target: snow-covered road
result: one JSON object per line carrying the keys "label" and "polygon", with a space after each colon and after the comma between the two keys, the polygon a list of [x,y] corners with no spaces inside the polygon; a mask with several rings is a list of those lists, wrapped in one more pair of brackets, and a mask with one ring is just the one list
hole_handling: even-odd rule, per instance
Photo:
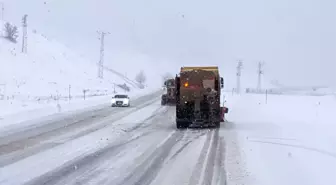
{"label": "snow-covered road", "polygon": [[16,131],[0,131],[0,184],[13,185],[26,184],[30,185],[41,184],[75,184],[156,185],[190,185],[207,184],[226,185],[246,184],[251,185],[286,184],[290,185],[305,184],[309,185],[330,184],[335,184],[336,180],[333,174],[336,170],[335,125],[335,115],[331,110],[336,109],[336,103],[334,97],[284,96],[269,96],[266,104],[264,95],[252,95],[232,96],[228,98],[226,104],[230,109],[226,122],[218,129],[194,129],[178,130],[175,126],[175,106],[161,106],[160,101],[161,91],[135,99],[130,108],[93,107],[91,111],[87,110],[70,117],[63,117],[25,127]]}
{"label": "snow-covered road", "polygon": [[83,113],[75,117],[51,122],[35,128],[30,128],[22,132],[8,134],[0,140],[0,184],[116,184],[161,184],[188,184],[192,185],[199,184],[225,184],[224,157],[224,142],[222,129],[199,129],[177,130],[175,126],[175,107],[165,106],[160,105],[160,96],[156,94],[140,99],[133,103],[133,108],[114,108],[108,107],[87,113]]}
{"label": "snow-covered road", "polygon": [[[219,137],[219,130],[183,130],[179,131],[175,129],[171,119],[167,119],[166,115],[171,115],[175,110],[169,106],[165,108],[161,108],[159,113],[148,122],[140,127],[129,132],[124,135],[115,142],[104,148],[84,157],[73,160],[66,164],[48,173],[33,180],[28,184],[114,184],[118,185],[151,184],[211,184],[213,177],[220,175],[224,175],[224,171],[214,174],[214,163],[221,164],[223,157],[220,150],[222,150]],[[217,178],[213,180],[221,180]]]}
{"label": "snow-covered road", "polygon": [[1,130],[0,139],[0,167],[9,164],[26,157],[47,149],[52,148],[63,143],[67,142],[88,134],[105,127],[137,110],[144,108],[156,101],[160,92],[156,92],[153,94],[147,95],[136,99],[132,102],[133,106],[130,108],[110,108],[107,103],[104,107],[96,107],[92,110],[88,110],[69,116],[58,116],[60,115],[46,117],[47,119],[39,123],[18,129],[8,131],[6,130]]}

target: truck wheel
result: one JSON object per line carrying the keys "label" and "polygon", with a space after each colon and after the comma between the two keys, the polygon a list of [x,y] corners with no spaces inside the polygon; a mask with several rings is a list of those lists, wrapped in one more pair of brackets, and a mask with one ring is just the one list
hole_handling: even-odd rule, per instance
{"label": "truck wheel", "polygon": [[161,96],[161,105],[166,105],[167,101],[167,96],[165,94]]}
{"label": "truck wheel", "polygon": [[221,122],[215,122],[215,126],[213,127],[217,128],[220,128],[221,124]]}
{"label": "truck wheel", "polygon": [[178,121],[176,122],[176,126],[179,130],[180,129],[188,128],[189,127],[189,123],[184,121]]}

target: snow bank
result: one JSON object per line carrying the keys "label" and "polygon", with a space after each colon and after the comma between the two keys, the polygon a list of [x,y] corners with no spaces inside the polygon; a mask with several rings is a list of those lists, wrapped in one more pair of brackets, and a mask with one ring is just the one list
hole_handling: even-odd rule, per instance
{"label": "snow bank", "polygon": [[[255,95],[247,94],[239,96],[234,96],[227,94],[227,106],[231,109],[227,117],[229,121],[225,126],[231,134],[231,137],[237,137],[237,143],[231,139],[227,149],[230,153],[235,148],[234,144],[238,146],[241,157],[234,165],[240,164],[240,168],[232,166],[234,164],[228,163],[227,171],[230,177],[227,184],[235,184],[239,182],[247,184],[266,185],[272,184],[273,185],[292,185],[303,184],[307,185],[332,184],[336,184],[336,178],[334,174],[336,170],[336,136],[334,131],[336,128],[336,116],[334,112],[336,105],[336,100],[334,96],[292,96],[270,95],[266,99],[266,95]],[[237,171],[233,171],[233,169],[240,169]]]}

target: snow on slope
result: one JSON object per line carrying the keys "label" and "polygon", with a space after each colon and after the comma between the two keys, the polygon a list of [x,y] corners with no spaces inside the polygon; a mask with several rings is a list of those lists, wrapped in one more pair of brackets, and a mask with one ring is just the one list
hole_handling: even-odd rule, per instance
{"label": "snow on slope", "polygon": [[295,185],[302,184],[309,185],[332,184],[336,184],[336,178],[334,174],[336,170],[336,137],[335,133],[336,125],[336,116],[334,112],[336,108],[336,100],[334,96],[291,96],[269,95],[267,103],[264,95],[255,95],[247,94],[240,96],[231,96],[227,94],[227,105],[230,109],[230,113],[226,116],[229,122],[225,124],[226,129],[227,157],[228,185],[235,184],[262,185]]}
{"label": "snow on slope", "polygon": [[[106,71],[104,73],[104,79],[98,79],[97,74],[98,70],[95,62],[90,61],[72,52],[71,50],[55,40],[48,38],[37,30],[28,30],[28,54],[21,53],[21,30],[19,27],[19,36],[16,43],[9,42],[7,39],[0,37],[0,99],[5,99],[0,101],[0,116],[27,110],[31,110],[45,106],[44,104],[56,103],[55,99],[65,100],[71,94],[72,99],[83,99],[83,89],[88,90],[85,96],[94,95],[102,95],[111,94],[115,92],[120,93],[125,93],[123,89],[118,88],[117,84],[122,84],[126,83],[131,89],[131,93],[135,93],[140,89],[130,86],[122,77]],[[1,31],[4,23],[0,22]]]}
{"label": "snow on slope", "polygon": [[95,63],[87,60],[75,54],[69,49],[54,40],[46,38],[38,32],[31,31],[29,32],[28,47],[28,54],[21,54],[21,37],[18,38],[18,44],[11,43],[5,39],[0,39],[0,56],[1,60],[0,77],[0,84],[6,84],[6,96],[46,96],[58,94],[63,95],[68,95],[69,85],[71,85],[71,94],[76,95],[83,95],[83,89],[89,89],[94,91],[98,90],[104,92],[113,92],[113,83],[124,83],[123,79],[113,74],[105,73],[105,79],[101,80],[97,79],[97,68]]}

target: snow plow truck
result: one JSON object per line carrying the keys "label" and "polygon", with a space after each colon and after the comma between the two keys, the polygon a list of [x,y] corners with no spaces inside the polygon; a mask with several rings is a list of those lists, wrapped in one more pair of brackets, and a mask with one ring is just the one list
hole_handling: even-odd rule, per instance
{"label": "snow plow truck", "polygon": [[169,79],[164,82],[165,87],[166,91],[166,93],[161,96],[161,105],[165,105],[169,104],[171,105],[175,105],[176,100],[175,83],[175,79],[173,78],[171,79]]}
{"label": "snow plow truck", "polygon": [[176,93],[176,127],[179,129],[183,128],[187,128],[191,126],[202,127],[215,127],[219,128],[222,121],[224,121],[224,117],[225,113],[228,113],[228,108],[220,106],[221,90],[224,86],[224,82],[222,77],[220,77],[218,67],[181,67],[180,73],[175,77]]}

